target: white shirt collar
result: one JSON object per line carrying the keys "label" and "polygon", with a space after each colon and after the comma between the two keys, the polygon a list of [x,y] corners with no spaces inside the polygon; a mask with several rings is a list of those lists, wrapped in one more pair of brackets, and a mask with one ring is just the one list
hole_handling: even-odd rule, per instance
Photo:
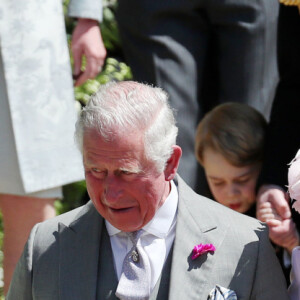
{"label": "white shirt collar", "polygon": [[[158,209],[155,215],[152,220],[143,227],[143,230],[160,238],[165,238],[168,233],[176,215],[178,203],[178,195],[177,188],[174,182],[171,180],[171,190],[163,205]],[[105,219],[107,229],[109,236],[112,236],[121,232],[121,231],[112,225]]]}

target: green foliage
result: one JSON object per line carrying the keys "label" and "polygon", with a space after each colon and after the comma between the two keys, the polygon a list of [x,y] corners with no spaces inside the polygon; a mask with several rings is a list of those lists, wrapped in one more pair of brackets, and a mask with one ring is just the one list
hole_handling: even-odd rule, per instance
{"label": "green foliage", "polygon": [[121,62],[114,58],[110,57],[106,59],[106,61],[103,70],[95,79],[89,80],[79,87],[75,87],[75,99],[81,103],[84,106],[87,102],[90,96],[96,92],[99,88],[101,84],[107,83],[111,81],[119,81],[128,80],[132,78],[131,70],[125,63]]}
{"label": "green foliage", "polygon": [[63,186],[63,194],[64,196],[62,200],[59,200],[55,201],[55,205],[56,211],[58,215],[66,212],[71,210],[84,204],[86,202],[82,200],[86,194],[86,186],[85,181],[81,181]]}

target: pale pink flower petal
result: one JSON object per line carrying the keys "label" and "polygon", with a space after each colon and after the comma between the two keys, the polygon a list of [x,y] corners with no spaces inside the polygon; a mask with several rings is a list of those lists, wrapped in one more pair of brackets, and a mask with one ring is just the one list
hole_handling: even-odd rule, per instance
{"label": "pale pink flower petal", "polygon": [[295,201],[293,205],[293,207],[299,214],[300,212],[300,201]]}
{"label": "pale pink flower petal", "polygon": [[293,205],[294,208],[299,212],[300,212],[300,162],[300,150],[299,150],[296,155],[296,156],[291,163],[288,172],[288,189],[291,199],[297,200]]}
{"label": "pale pink flower petal", "polygon": [[198,244],[200,245],[196,245],[193,249],[193,253],[191,259],[193,260],[200,256],[201,255],[208,252],[214,252],[216,249],[213,244]]}

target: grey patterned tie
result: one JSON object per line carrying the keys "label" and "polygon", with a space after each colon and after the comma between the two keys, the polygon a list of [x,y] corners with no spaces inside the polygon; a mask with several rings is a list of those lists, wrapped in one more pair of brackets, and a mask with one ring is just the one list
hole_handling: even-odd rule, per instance
{"label": "grey patterned tie", "polygon": [[139,245],[137,245],[137,241],[142,233],[142,229],[134,232],[128,233],[128,235],[132,242],[133,246],[126,256],[123,263],[122,272],[116,292],[116,296],[122,300],[144,300],[149,299],[150,293],[150,289],[151,271],[149,259],[143,248]]}

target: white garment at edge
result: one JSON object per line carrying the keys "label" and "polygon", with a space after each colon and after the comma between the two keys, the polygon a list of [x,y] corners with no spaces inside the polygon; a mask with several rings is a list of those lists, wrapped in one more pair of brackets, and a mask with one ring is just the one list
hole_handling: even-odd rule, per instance
{"label": "white garment at edge", "polygon": [[[62,0],[45,0],[41,1],[33,0],[0,0],[0,50],[3,63],[1,81],[2,91],[0,101],[0,193],[27,194],[52,188],[83,179],[81,156],[74,144],[74,133],[76,117],[71,70],[64,20]],[[83,17],[101,20],[101,0],[72,0],[69,7],[71,16]]]}

